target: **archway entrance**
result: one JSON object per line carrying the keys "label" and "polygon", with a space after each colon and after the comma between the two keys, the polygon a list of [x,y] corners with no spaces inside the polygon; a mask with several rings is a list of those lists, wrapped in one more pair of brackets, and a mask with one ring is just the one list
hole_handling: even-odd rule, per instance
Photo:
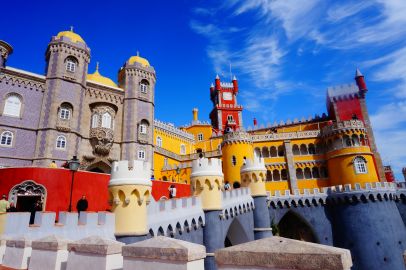
{"label": "archway entrance", "polygon": [[282,237],[309,242],[318,243],[317,238],[312,229],[310,225],[302,218],[290,210],[280,221],[278,226],[279,234]]}
{"label": "archway entrance", "polygon": [[228,247],[248,242],[250,241],[244,229],[236,217],[230,225],[226,236],[224,242],[224,247]]}
{"label": "archway entrance", "polygon": [[98,162],[97,162],[88,166],[86,170],[91,172],[104,173],[110,174],[111,173],[111,169],[110,165],[105,163],[106,162],[100,161]]}

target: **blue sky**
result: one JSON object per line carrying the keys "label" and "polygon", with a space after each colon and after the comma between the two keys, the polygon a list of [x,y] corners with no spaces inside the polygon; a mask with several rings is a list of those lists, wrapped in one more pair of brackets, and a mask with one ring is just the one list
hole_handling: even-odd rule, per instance
{"label": "blue sky", "polygon": [[288,0],[268,1],[264,0],[194,1],[99,1],[89,2],[73,0],[69,1],[26,1],[16,0],[2,14],[2,27],[0,38],[10,43],[14,48],[14,54],[9,58],[8,65],[42,74],[45,66],[44,53],[51,36],[74,25],[75,32],[80,34],[91,49],[91,62],[89,70],[93,72],[96,62],[100,61],[100,72],[115,80],[120,66],[138,50],[142,56],[147,58],[157,71],[156,102],[156,118],[179,126],[191,121],[191,108],[198,107],[200,120],[207,120],[211,107],[209,96],[209,86],[217,72],[225,80],[230,78],[229,63],[240,84],[239,102],[245,107],[243,116],[246,127],[250,126],[254,116],[263,125],[277,121],[313,116],[325,112],[326,87],[340,84],[353,82],[355,68],[359,67],[364,74],[369,88],[367,100],[379,150],[385,163],[393,166],[398,179],[402,179],[400,170],[406,163],[406,15],[406,0],[337,1],[315,0]]}

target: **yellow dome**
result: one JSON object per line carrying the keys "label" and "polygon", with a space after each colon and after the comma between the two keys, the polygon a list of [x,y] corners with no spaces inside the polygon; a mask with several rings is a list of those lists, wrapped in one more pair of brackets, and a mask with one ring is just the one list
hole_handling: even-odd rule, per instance
{"label": "yellow dome", "polygon": [[75,42],[80,42],[85,43],[85,41],[77,34],[73,32],[73,29],[69,30],[71,31],[63,31],[58,33],[57,38],[65,37],[69,38],[72,42],[77,43]]}
{"label": "yellow dome", "polygon": [[128,61],[130,65],[136,63],[138,63],[146,67],[149,67],[150,65],[148,60],[139,56],[137,52],[137,56],[134,56],[130,57]]}
{"label": "yellow dome", "polygon": [[97,63],[96,67],[96,71],[92,74],[88,74],[87,76],[87,80],[91,81],[104,85],[112,87],[118,87],[116,83],[115,83],[109,78],[105,77],[100,74],[98,70],[99,68],[99,64]]}

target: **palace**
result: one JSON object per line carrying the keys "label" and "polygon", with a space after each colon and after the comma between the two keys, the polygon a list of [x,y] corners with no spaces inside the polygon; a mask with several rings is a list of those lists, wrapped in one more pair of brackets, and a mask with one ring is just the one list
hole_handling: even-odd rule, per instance
{"label": "palace", "polygon": [[240,166],[255,154],[264,158],[267,170],[267,189],[273,194],[276,190],[318,188],[344,184],[364,183],[374,181],[385,181],[384,169],[375,142],[365,101],[367,90],[363,74],[356,70],[355,83],[329,88],[327,92],[327,114],[310,118],[277,123],[266,127],[258,127],[254,119],[254,129],[244,130],[242,118],[243,107],[237,102],[239,89],[236,77],[230,82],[223,82],[218,75],[210,87],[210,96],[213,106],[210,116],[210,123],[198,120],[198,108],[193,109],[193,119],[190,124],[180,128],[154,119],[154,107],[156,72],[147,60],[138,55],[129,57],[119,71],[117,84],[111,79],[101,75],[98,64],[94,73],[87,72],[90,59],[90,48],[80,36],[72,31],[62,31],[52,38],[46,50],[46,73],[41,75],[5,66],[6,60],[13,50],[6,42],[0,41],[1,59],[0,92],[2,99],[0,106],[0,165],[4,167],[17,166],[48,166],[53,159],[59,166],[74,156],[79,157],[82,170],[110,173],[113,160],[144,160],[153,164],[152,174],[155,179],[175,182],[190,183],[191,164],[198,156],[221,158],[225,179],[231,183],[240,182]]}

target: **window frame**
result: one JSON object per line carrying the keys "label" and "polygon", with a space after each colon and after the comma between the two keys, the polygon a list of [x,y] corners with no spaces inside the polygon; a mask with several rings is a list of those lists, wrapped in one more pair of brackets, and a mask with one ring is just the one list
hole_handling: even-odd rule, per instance
{"label": "window frame", "polygon": [[99,127],[99,115],[95,113],[95,114],[92,115],[91,122],[91,128],[95,128]]}
{"label": "window frame", "polygon": [[140,160],[145,160],[146,158],[146,154],[145,150],[138,150],[137,153],[137,159]]}
{"label": "window frame", "polygon": [[[11,147],[13,146],[14,136],[13,132],[9,130],[4,130],[0,135],[0,146],[5,147]],[[4,141],[5,140],[3,144],[3,137],[5,138]],[[9,134],[10,134],[10,136],[6,136]]]}
{"label": "window frame", "polygon": [[162,143],[163,141],[161,137],[159,136],[157,136],[156,140],[156,144],[158,147],[162,147]]}
{"label": "window frame", "polygon": [[61,107],[59,113],[59,118],[63,120],[70,120],[71,116],[71,110],[67,107]]}
{"label": "window frame", "polygon": [[367,160],[363,157],[361,156],[356,156],[353,160],[353,165],[355,174],[368,174]]}
{"label": "window frame", "polygon": [[148,93],[148,85],[144,83],[140,83],[140,89],[141,93],[146,94]]}
{"label": "window frame", "polygon": [[[108,112],[104,112],[102,115],[102,120],[101,127],[103,128],[112,129],[112,115]],[[108,120],[106,120],[106,119],[108,115]]]}
{"label": "window frame", "polygon": [[147,125],[142,123],[139,125],[139,133],[142,134],[147,134]]}
{"label": "window frame", "polygon": [[[6,97],[4,103],[2,115],[8,116],[11,117],[21,117],[22,113],[22,109],[23,103],[22,97],[18,94],[14,93],[9,93]],[[13,110],[15,110],[15,108],[11,107],[16,105],[10,103],[12,102],[8,100],[15,98],[19,101],[18,113],[13,113]],[[11,113],[10,111],[11,109]]]}
{"label": "window frame", "polygon": [[66,150],[67,146],[67,140],[65,136],[63,135],[58,135],[56,141],[56,149],[61,150]]}
{"label": "window frame", "polygon": [[71,57],[67,57],[66,61],[65,62],[65,70],[71,73],[75,73],[76,72],[76,68],[78,64],[78,63],[75,59]]}
{"label": "window frame", "polygon": [[200,133],[196,136],[198,137],[198,141],[203,141],[204,137],[203,138],[203,133]]}
{"label": "window frame", "polygon": [[186,145],[185,144],[181,144],[180,147],[180,153],[181,155],[185,155],[186,153]]}

